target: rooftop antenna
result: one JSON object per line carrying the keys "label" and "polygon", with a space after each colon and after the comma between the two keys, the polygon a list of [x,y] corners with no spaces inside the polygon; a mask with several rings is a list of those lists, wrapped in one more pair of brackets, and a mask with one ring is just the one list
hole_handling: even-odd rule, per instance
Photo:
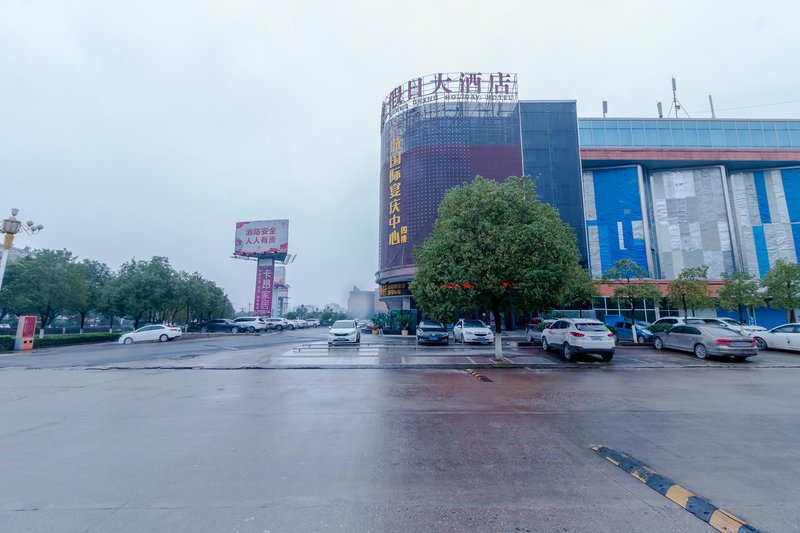
{"label": "rooftop antenna", "polygon": [[714,106],[712,97],[713,96],[709,95],[708,96],[711,112],[711,118],[714,119],[716,118]]}
{"label": "rooftop antenna", "polygon": [[663,113],[662,102],[658,101],[660,102],[657,102],[658,117],[661,118],[663,118]]}
{"label": "rooftop antenna", "polygon": [[[676,114],[674,118],[678,118],[679,112],[681,109],[681,105],[677,97],[677,87],[676,80],[673,76],[671,79],[672,84],[673,98],[672,105],[668,114],[670,116],[673,108]],[[683,111],[687,117],[691,118],[684,108]]]}
{"label": "rooftop antenna", "polygon": [[602,103],[603,114],[603,118],[607,118],[606,117],[608,110],[608,102],[605,100],[603,100]]}

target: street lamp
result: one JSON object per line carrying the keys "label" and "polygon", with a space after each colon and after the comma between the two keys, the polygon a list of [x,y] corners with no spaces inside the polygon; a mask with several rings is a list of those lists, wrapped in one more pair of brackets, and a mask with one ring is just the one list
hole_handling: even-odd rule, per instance
{"label": "street lamp", "polygon": [[0,260],[0,289],[1,289],[9,252],[12,246],[15,235],[22,231],[31,235],[39,232],[45,227],[30,220],[24,223],[15,217],[20,210],[12,208],[10,217],[3,220],[0,228],[0,232],[4,234],[4,238],[2,256]]}

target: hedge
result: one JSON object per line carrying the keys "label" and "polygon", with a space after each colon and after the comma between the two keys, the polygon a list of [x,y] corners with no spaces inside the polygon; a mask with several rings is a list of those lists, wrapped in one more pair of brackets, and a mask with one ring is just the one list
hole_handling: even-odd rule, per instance
{"label": "hedge", "polygon": [[[118,340],[122,333],[91,333],[87,334],[48,335],[39,340],[38,335],[34,340],[34,349],[38,347],[56,346],[78,344],[104,342],[110,342]],[[0,351],[12,351],[14,347],[15,336],[0,336]]]}

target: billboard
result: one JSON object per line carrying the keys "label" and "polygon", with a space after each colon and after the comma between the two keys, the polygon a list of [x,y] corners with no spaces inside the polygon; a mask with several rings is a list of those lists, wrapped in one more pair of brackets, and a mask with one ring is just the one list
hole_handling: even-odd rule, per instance
{"label": "billboard", "polygon": [[288,220],[268,220],[264,221],[248,221],[236,223],[234,256],[256,256],[274,254],[286,254],[288,250]]}
{"label": "billboard", "polygon": [[270,258],[259,258],[258,263],[256,277],[256,284],[254,302],[254,315],[264,317],[270,317],[272,310],[272,296],[274,272],[274,260]]}

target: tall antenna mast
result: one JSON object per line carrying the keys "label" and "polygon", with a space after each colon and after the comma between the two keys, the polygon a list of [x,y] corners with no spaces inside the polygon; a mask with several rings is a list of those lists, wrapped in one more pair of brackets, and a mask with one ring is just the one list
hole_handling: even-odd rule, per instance
{"label": "tall antenna mast", "polygon": [[675,110],[676,116],[677,119],[678,117],[679,110],[680,108],[680,104],[677,98],[677,93],[676,80],[673,76],[671,79],[672,83],[673,99],[673,106]]}

